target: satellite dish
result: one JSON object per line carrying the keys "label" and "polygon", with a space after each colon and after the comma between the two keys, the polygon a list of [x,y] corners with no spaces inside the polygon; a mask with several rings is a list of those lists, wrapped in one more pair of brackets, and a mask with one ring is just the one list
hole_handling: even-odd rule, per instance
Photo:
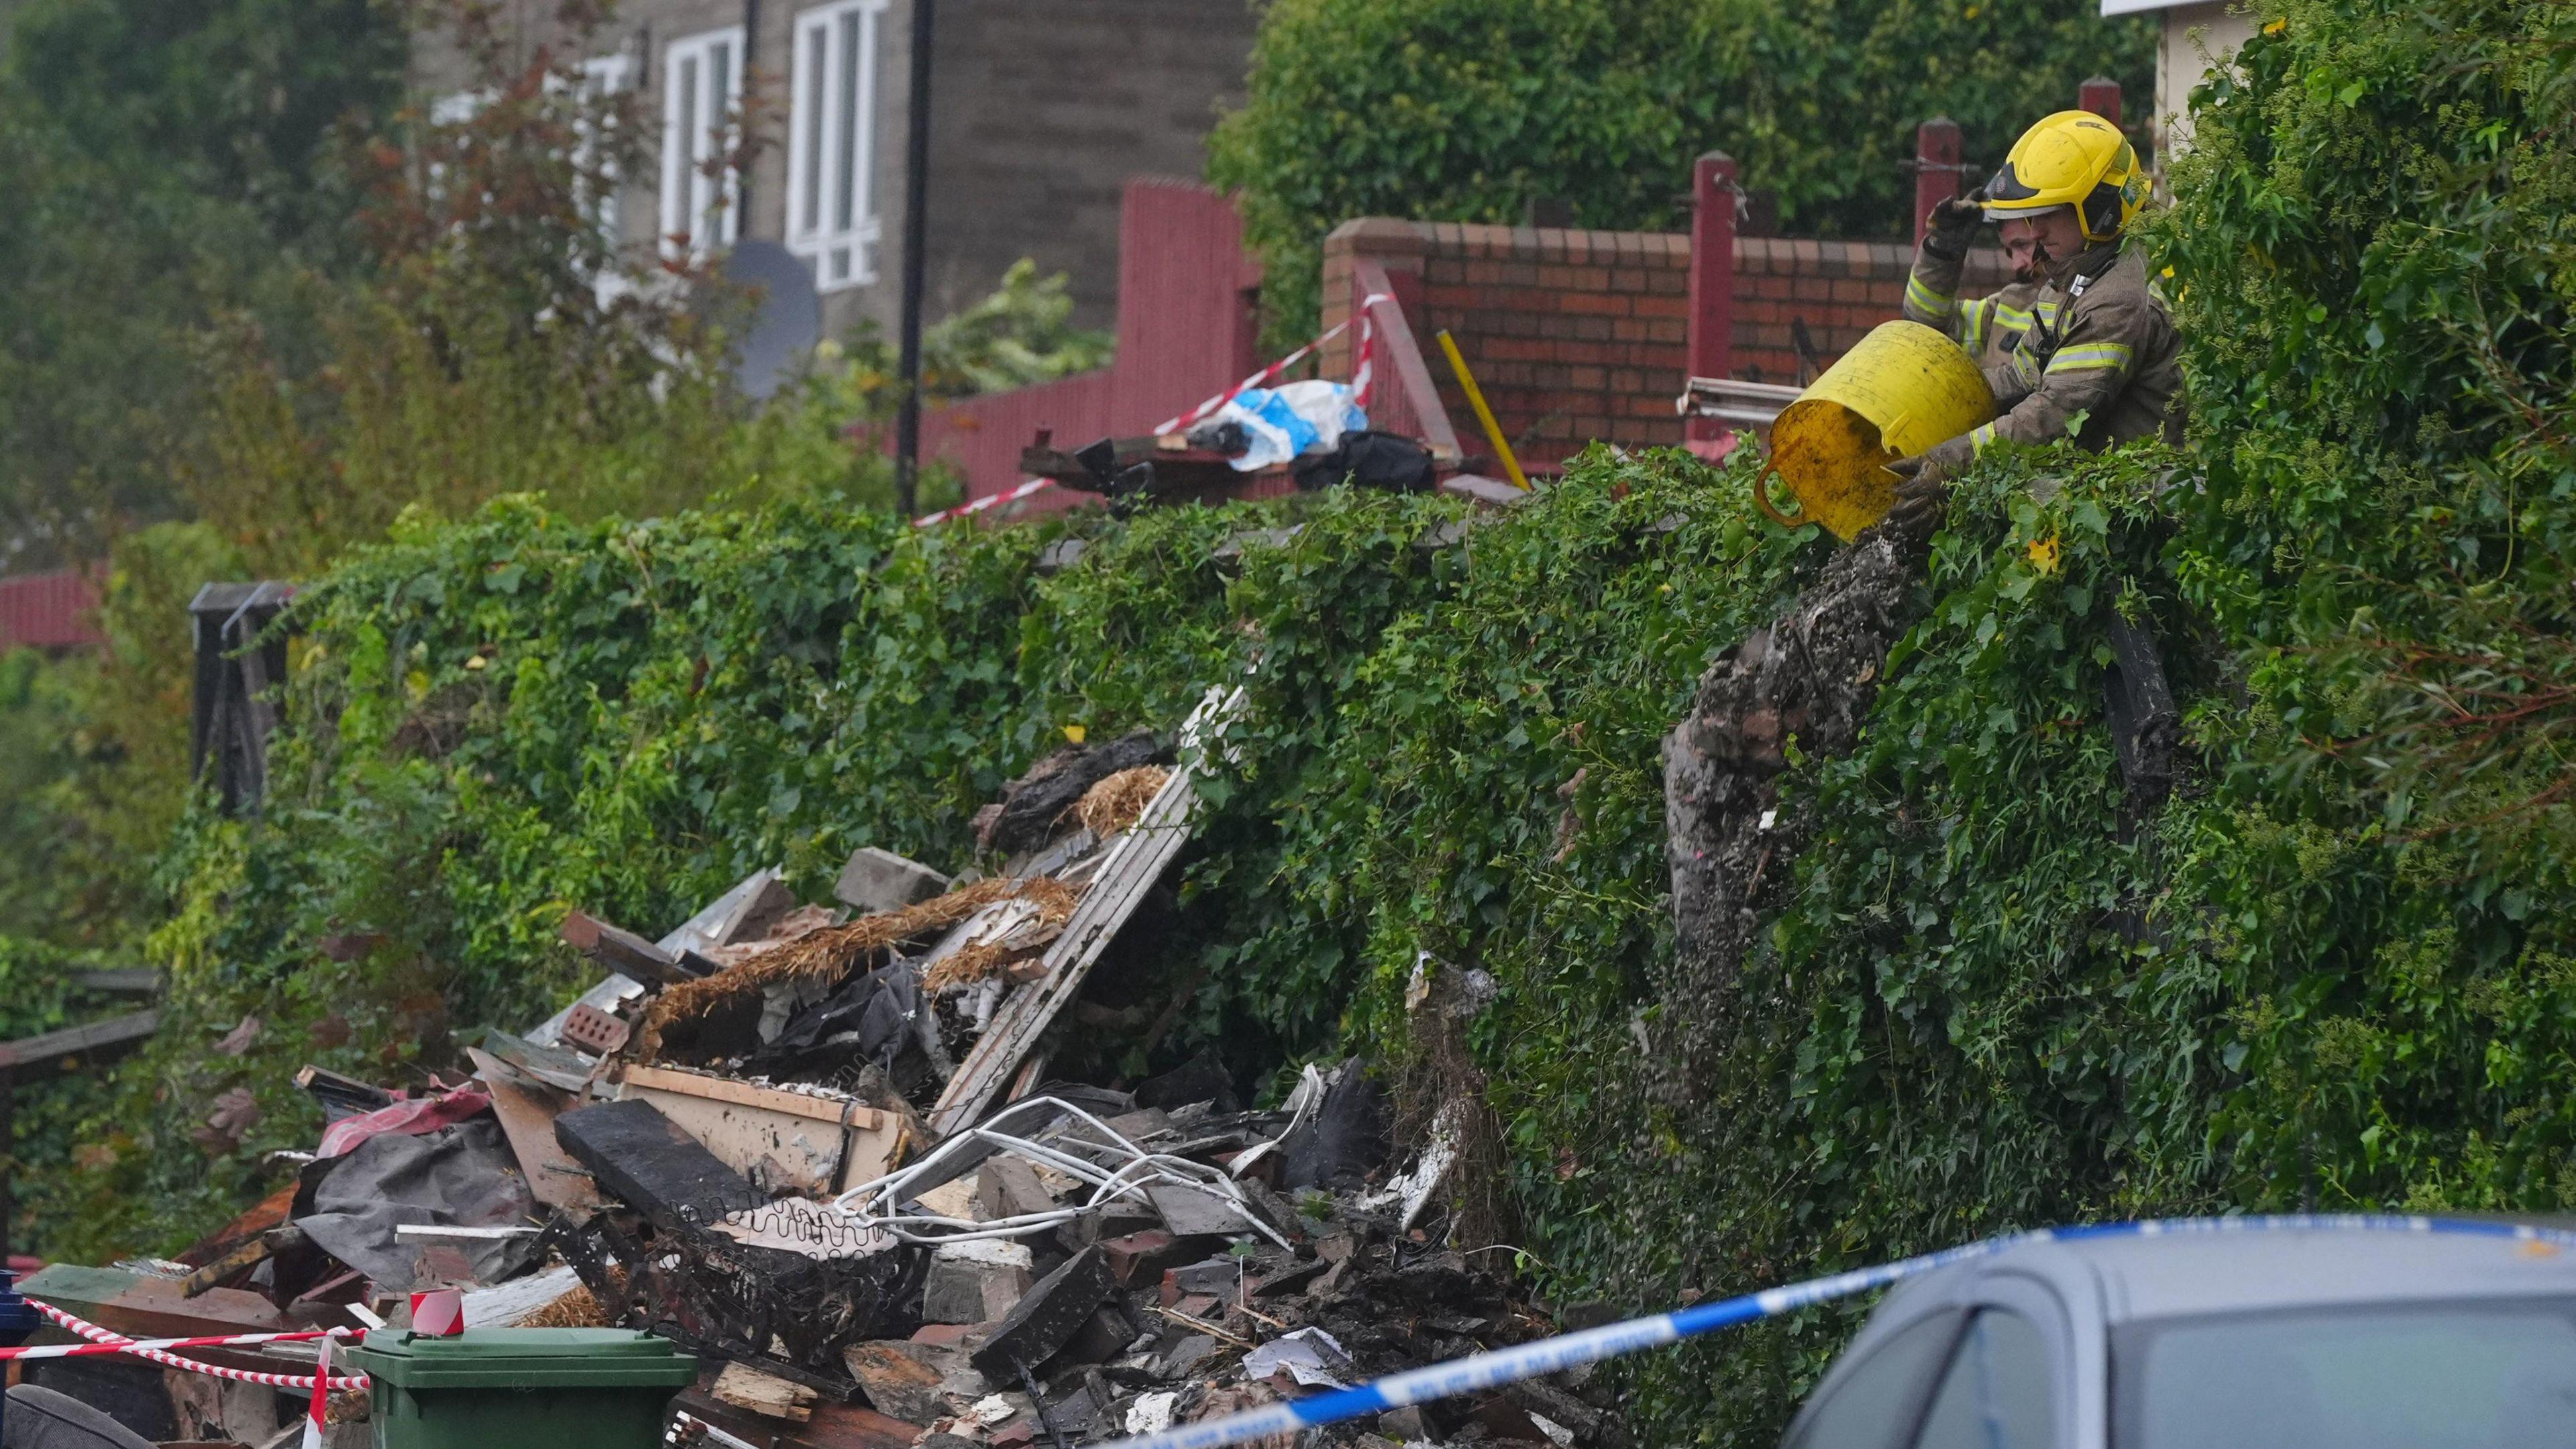
{"label": "satellite dish", "polygon": [[721,271],[729,284],[756,293],[757,309],[736,358],[735,378],[743,393],[764,401],[800,371],[807,357],[821,338],[821,305],[814,283],[814,265],[772,240],[746,240],[736,243],[725,258]]}

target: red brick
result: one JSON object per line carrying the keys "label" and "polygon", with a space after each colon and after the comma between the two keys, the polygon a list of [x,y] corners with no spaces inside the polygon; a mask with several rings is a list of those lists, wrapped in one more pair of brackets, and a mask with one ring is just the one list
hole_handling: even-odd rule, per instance
{"label": "red brick", "polygon": [[1631,315],[1635,299],[1607,294],[1585,293],[1574,293],[1564,296],[1562,310],[1572,315],[1602,317]]}

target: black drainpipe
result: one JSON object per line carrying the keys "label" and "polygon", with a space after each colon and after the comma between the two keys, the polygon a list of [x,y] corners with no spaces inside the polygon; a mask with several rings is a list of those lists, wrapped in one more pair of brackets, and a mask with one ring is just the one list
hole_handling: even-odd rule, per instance
{"label": "black drainpipe", "polygon": [[916,512],[920,442],[923,309],[926,269],[926,210],[931,112],[932,46],[934,0],[914,0],[911,20],[906,173],[906,206],[899,342],[899,374],[901,393],[897,423],[896,498],[898,512],[908,518]]}

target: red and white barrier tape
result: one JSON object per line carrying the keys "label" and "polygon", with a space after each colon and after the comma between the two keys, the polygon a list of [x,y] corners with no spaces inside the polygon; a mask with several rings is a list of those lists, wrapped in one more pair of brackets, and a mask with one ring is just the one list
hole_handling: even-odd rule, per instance
{"label": "red and white barrier tape", "polygon": [[[1272,382],[1350,327],[1348,319],[1228,389],[1209,398],[1188,412],[1169,419],[1150,430],[1156,436],[1180,432],[1230,403],[1246,390]],[[1357,311],[1361,330],[1352,384],[1354,404],[1365,410],[1374,379],[1375,349],[1374,307],[1394,299],[1387,293],[1372,293],[1363,298]],[[925,527],[1018,501],[1056,485],[1053,479],[1030,479],[1016,488],[913,519],[913,527]]]}
{"label": "red and white barrier tape", "polygon": [[1053,479],[1031,479],[1008,491],[983,497],[955,507],[913,519],[913,527],[925,527],[1020,500],[1057,485]]}
{"label": "red and white barrier tape", "polygon": [[[1217,395],[1212,396],[1188,412],[1168,420],[1151,430],[1157,436],[1181,431],[1225,406],[1246,390],[1270,383],[1349,328],[1350,320],[1343,321],[1301,347]],[[1371,293],[1362,300],[1358,313],[1363,324],[1361,352],[1362,370],[1354,375],[1354,398],[1364,396],[1372,330],[1368,313],[1379,303],[1392,300],[1388,294]]]}
{"label": "red and white barrier tape", "polygon": [[[352,1330],[340,1329],[304,1334],[252,1334],[213,1338],[142,1341],[120,1335],[45,1303],[30,1298],[29,1303],[61,1327],[99,1346],[102,1352],[128,1354],[175,1369],[237,1381],[290,1389],[313,1389],[318,1376],[263,1373],[233,1369],[195,1361],[166,1351],[169,1346],[204,1347],[243,1346],[266,1342],[345,1336]],[[328,1379],[332,1391],[354,1391],[367,1388],[370,1380],[363,1375]],[[35,1356],[22,1350],[21,1356]]]}
{"label": "red and white barrier tape", "polygon": [[163,1351],[207,1347],[242,1347],[275,1342],[306,1341],[343,1334],[348,1330],[328,1330],[84,1343],[0,1348],[0,1361],[22,1361],[115,1355],[141,1348]]}
{"label": "red and white barrier tape", "polygon": [[1351,384],[1353,404],[1365,412],[1372,394],[1375,377],[1375,342],[1374,309],[1378,304],[1394,300],[1389,294],[1373,293],[1364,297],[1360,305],[1361,330]]}

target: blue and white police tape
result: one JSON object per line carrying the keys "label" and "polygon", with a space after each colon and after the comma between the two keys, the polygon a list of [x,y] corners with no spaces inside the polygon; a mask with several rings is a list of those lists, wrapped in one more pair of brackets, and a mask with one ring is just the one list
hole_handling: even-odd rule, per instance
{"label": "blue and white police tape", "polygon": [[1391,1376],[1369,1384],[1318,1394],[1109,1444],[1105,1449],[1212,1449],[1381,1413],[1394,1408],[1467,1394],[1624,1355],[1869,1291],[1955,1263],[1991,1256],[2022,1245],[2118,1237],[2333,1229],[2465,1235],[2531,1241],[2576,1249],[2576,1233],[2502,1222],[2396,1216],[2323,1215],[2159,1220],[2046,1229],[2014,1234],[1907,1259],[1490,1352]]}

